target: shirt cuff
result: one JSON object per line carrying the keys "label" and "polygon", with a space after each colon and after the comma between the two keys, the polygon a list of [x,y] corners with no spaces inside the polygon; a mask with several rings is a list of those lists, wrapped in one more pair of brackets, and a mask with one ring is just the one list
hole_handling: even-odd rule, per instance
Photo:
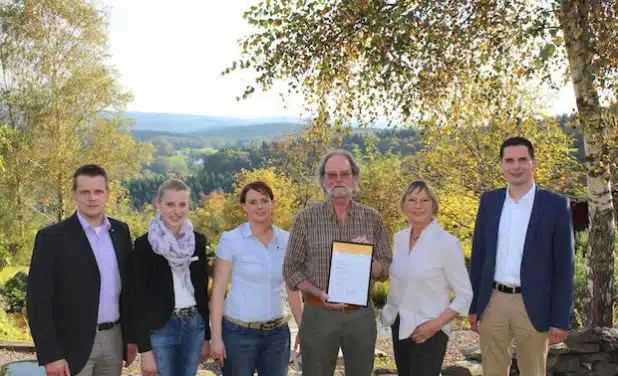
{"label": "shirt cuff", "polygon": [[298,291],[298,284],[299,284],[307,279],[304,274],[304,273],[298,270],[287,274],[285,279],[288,286],[292,291]]}
{"label": "shirt cuff", "polygon": [[471,315],[470,309],[471,305],[470,304],[470,300],[467,299],[459,300],[458,301],[457,296],[448,307],[450,308],[457,312],[460,316],[465,317],[467,317],[470,313]]}
{"label": "shirt cuff", "polygon": [[382,270],[381,271],[381,276],[376,280],[382,282],[389,279],[389,266],[390,266],[389,262],[384,260],[381,260],[377,262],[381,265]]}

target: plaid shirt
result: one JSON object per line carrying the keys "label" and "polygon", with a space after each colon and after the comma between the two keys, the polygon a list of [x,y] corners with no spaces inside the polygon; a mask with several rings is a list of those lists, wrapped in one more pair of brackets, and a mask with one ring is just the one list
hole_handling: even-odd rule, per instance
{"label": "plaid shirt", "polygon": [[382,216],[377,210],[352,201],[350,210],[343,223],[338,218],[330,200],[303,210],[295,217],[291,232],[284,262],[283,273],[286,283],[292,290],[296,290],[299,283],[306,280],[322,290],[327,291],[331,252],[331,246],[334,241],[350,241],[357,237],[365,236],[374,246],[374,254],[373,259],[382,265],[382,274],[380,280],[387,280],[389,268],[392,258],[392,251],[389,241],[387,230]]}

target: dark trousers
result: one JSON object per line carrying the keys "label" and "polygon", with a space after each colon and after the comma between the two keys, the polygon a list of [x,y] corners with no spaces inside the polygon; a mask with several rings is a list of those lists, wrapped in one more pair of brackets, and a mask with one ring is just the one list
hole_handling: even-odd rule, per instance
{"label": "dark trousers", "polygon": [[365,307],[352,311],[336,311],[314,306],[309,303],[305,302],[299,331],[302,362],[302,374],[309,376],[333,376],[337,363],[339,348],[341,349],[344,360],[345,374],[352,376],[369,376],[373,375],[374,356],[377,333],[377,327],[373,307]]}
{"label": "dark trousers", "polygon": [[448,340],[448,336],[441,330],[437,332],[429,339],[421,344],[417,344],[409,337],[399,341],[399,315],[395,322],[391,327],[394,353],[399,376],[436,376],[440,375],[443,361],[446,351]]}

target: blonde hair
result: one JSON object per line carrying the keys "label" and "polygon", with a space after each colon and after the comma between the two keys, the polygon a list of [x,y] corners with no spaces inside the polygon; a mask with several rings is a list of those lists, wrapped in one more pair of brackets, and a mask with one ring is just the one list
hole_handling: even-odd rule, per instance
{"label": "blonde hair", "polygon": [[156,200],[157,202],[161,202],[162,198],[166,191],[170,190],[179,191],[186,191],[191,192],[191,190],[188,185],[187,185],[180,179],[173,178],[166,181],[160,185],[157,191]]}
{"label": "blonde hair", "polygon": [[439,210],[439,205],[437,195],[435,191],[430,184],[422,180],[415,180],[407,185],[402,194],[400,198],[398,207],[401,212],[405,214],[405,203],[409,194],[417,190],[423,191],[424,190],[428,195],[432,202],[433,209],[432,211],[435,216]]}

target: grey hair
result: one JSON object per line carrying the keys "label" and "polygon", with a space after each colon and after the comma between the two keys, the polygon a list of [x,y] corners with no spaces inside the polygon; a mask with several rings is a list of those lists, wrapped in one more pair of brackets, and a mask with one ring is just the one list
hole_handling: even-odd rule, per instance
{"label": "grey hair", "polygon": [[404,209],[407,198],[409,194],[417,190],[425,191],[428,195],[432,203],[433,208],[432,213],[436,216],[439,210],[439,204],[436,192],[430,184],[423,180],[415,180],[407,185],[402,194],[400,198],[398,206],[400,211],[405,214],[405,210]]}
{"label": "grey hair", "polygon": [[173,178],[166,181],[159,186],[156,197],[156,201],[161,202],[161,200],[166,191],[170,190],[179,191],[185,191],[192,192],[189,186],[185,184],[182,180]]}
{"label": "grey hair", "polygon": [[341,149],[335,149],[325,154],[322,158],[316,169],[316,178],[321,186],[324,187],[325,171],[325,166],[328,161],[331,157],[338,156],[343,156],[347,158],[350,164],[353,176],[357,184],[360,177],[360,168],[358,164],[351,153],[345,150]]}

